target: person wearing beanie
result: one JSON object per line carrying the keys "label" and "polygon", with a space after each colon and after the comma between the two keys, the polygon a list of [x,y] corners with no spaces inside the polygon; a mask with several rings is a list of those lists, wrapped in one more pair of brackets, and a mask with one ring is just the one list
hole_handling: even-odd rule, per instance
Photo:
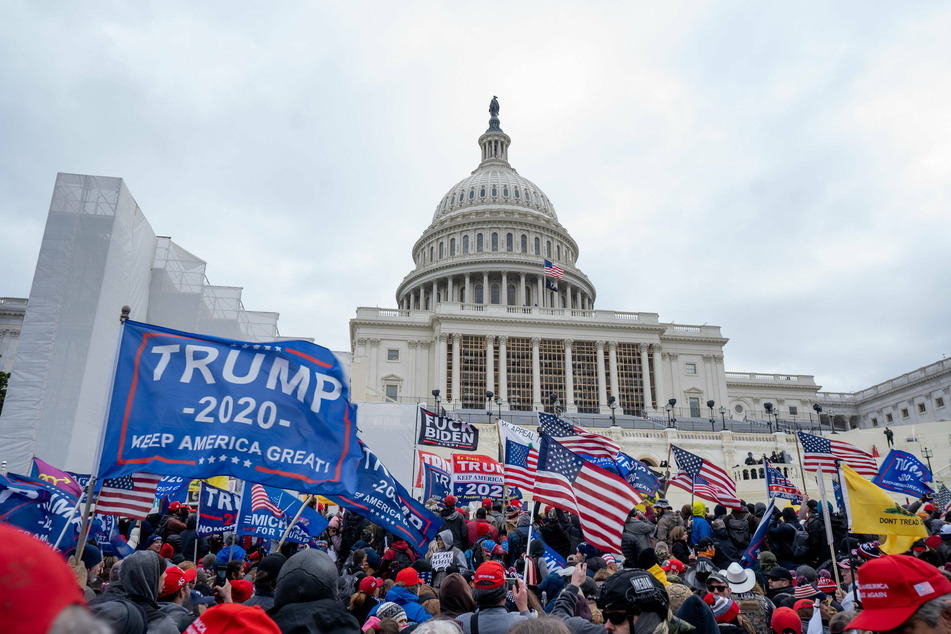
{"label": "person wearing beanie", "polygon": [[226,603],[208,609],[185,630],[183,634],[281,634],[281,630],[273,620],[258,606],[248,606],[236,603]]}
{"label": "person wearing beanie", "polygon": [[[278,576],[274,598],[274,605],[267,613],[283,632],[298,632],[356,634],[361,632],[360,625],[336,598],[337,567],[328,554],[314,549],[308,549],[299,552],[290,557],[282,567]],[[254,611],[260,608],[243,606]]]}
{"label": "person wearing beanie", "polygon": [[741,623],[740,606],[732,599],[728,597],[718,596],[712,594],[708,594],[704,596],[703,600],[711,609],[718,625],[720,634],[746,634],[746,630]]}
{"label": "person wearing beanie", "polygon": [[474,544],[481,539],[488,538],[498,542],[499,532],[487,519],[487,510],[481,507],[476,510],[475,519],[466,523],[470,546]]}
{"label": "person wearing beanie", "polygon": [[377,610],[375,616],[381,620],[386,619],[391,619],[400,623],[401,627],[405,626],[407,624],[408,620],[405,610],[398,604],[394,602],[386,602],[379,605]]}
{"label": "person wearing beanie", "polygon": [[103,569],[103,557],[99,548],[92,543],[87,543],[84,548],[82,553],[81,560],[87,571],[84,592],[84,598],[88,601],[93,599],[98,595],[91,585],[97,580]]}
{"label": "person wearing beanie", "polygon": [[[656,527],[648,521],[643,512],[634,508],[629,514],[624,526],[621,545],[623,553],[626,549],[637,557],[641,551],[646,549],[653,550],[652,537]],[[633,546],[629,545],[633,542]]]}
{"label": "person wearing beanie", "polygon": [[454,496],[450,495],[444,498],[444,506],[439,515],[443,519],[439,531],[450,530],[453,535],[453,544],[465,552],[471,545],[466,520],[455,506],[456,500]]}
{"label": "person wearing beanie", "polygon": [[670,540],[670,534],[673,528],[677,526],[683,526],[683,521],[679,514],[674,512],[668,500],[664,498],[660,498],[654,503],[654,507],[656,518],[656,538],[661,542],[666,542]]}
{"label": "person wearing beanie", "polygon": [[702,538],[711,538],[713,534],[712,528],[706,517],[706,507],[702,501],[696,500],[693,505],[692,510],[693,514],[691,522],[690,541],[690,546],[697,546]]}
{"label": "person wearing beanie", "polygon": [[287,558],[279,553],[273,553],[264,557],[258,565],[254,580],[254,595],[244,602],[245,605],[258,606],[265,610],[273,607],[277,578]]}
{"label": "person wearing beanie", "polygon": [[640,551],[638,558],[637,567],[650,573],[665,587],[670,585],[666,573],[661,567],[655,551],[649,548]]}
{"label": "person wearing beanie", "polygon": [[[385,595],[384,602],[392,602],[401,606],[405,612],[409,623],[419,624],[429,620],[433,616],[421,605],[418,593],[423,581],[416,570],[411,567],[400,571],[395,580],[396,582]],[[370,609],[369,616],[375,616],[382,603]]]}
{"label": "person wearing beanie", "polygon": [[253,586],[250,581],[243,579],[230,581],[232,601],[235,603],[244,603],[250,599],[253,593]]}
{"label": "person wearing beanie", "polygon": [[767,532],[770,548],[775,554],[780,565],[790,570],[795,569],[799,563],[794,556],[793,552],[794,542],[798,531],[803,530],[800,525],[795,510],[790,507],[786,507],[781,512],[774,510],[773,518],[762,520],[771,522]]}

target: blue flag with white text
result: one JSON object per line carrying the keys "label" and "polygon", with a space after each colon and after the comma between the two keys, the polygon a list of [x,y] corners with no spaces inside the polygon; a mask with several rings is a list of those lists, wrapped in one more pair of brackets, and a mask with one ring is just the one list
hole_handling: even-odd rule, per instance
{"label": "blue flag with white text", "polygon": [[542,556],[546,566],[547,571],[550,573],[568,566],[566,560],[549,546],[545,543],[545,550]]}
{"label": "blue flag with white text", "polygon": [[801,504],[803,500],[803,495],[799,489],[775,467],[771,465],[768,461],[764,461],[767,491],[768,497],[776,497],[790,500],[794,504]]}
{"label": "blue flag with white text", "polygon": [[431,498],[436,498],[440,500],[450,494],[451,490],[451,475],[444,470],[424,462],[424,492],[423,499],[428,500]]}
{"label": "blue flag with white text", "polygon": [[91,534],[96,541],[103,555],[115,556],[119,558],[124,558],[135,551],[120,534],[118,524],[119,518],[115,515],[109,515],[95,514],[95,520],[91,523],[92,529]]}
{"label": "blue flag with white text", "polygon": [[[246,483],[242,499],[240,518],[238,522],[237,534],[254,536],[278,541],[283,536],[288,526],[303,504],[295,495],[282,490],[259,484]],[[293,525],[286,541],[302,544],[309,543],[323,532],[329,521],[310,507],[304,507],[299,520]]]}
{"label": "blue flag with white text", "polygon": [[236,530],[236,522],[241,503],[241,495],[201,482],[199,492],[198,515],[196,529],[197,535],[204,536]]}
{"label": "blue flag with white text", "polygon": [[740,559],[740,564],[745,568],[750,568],[755,565],[759,554],[765,544],[770,523],[769,519],[775,507],[775,498],[770,497],[768,504],[762,520],[759,524],[751,539],[748,547]]}
{"label": "blue flag with white text", "polygon": [[928,483],[932,481],[932,476],[927,466],[913,454],[902,450],[892,449],[883,461],[878,474],[871,482],[884,489],[909,495],[920,497],[933,491]]}
{"label": "blue flag with white text", "polygon": [[622,452],[619,452],[615,460],[616,466],[616,470],[621,477],[625,478],[632,487],[642,494],[648,497],[653,497],[657,492],[660,486],[660,480],[645,464]]}
{"label": "blue flag with white text", "polygon": [[416,553],[424,553],[430,541],[434,539],[441,525],[441,520],[413,498],[400,483],[396,481],[379,459],[362,441],[363,458],[359,464],[358,481],[355,493],[351,495],[325,495],[330,501],[357,514],[386,529],[398,538],[406,540],[413,548]]}
{"label": "blue flag with white text", "polygon": [[60,542],[58,550],[65,555],[76,548],[81,524],[82,512],[75,509],[80,499],[66,491],[41,480],[15,474],[8,474],[4,476],[0,475],[0,521],[32,534],[52,547],[63,532],[64,537]]}
{"label": "blue flag with white text", "polygon": [[355,488],[360,451],[356,434],[356,407],[350,402],[348,382],[343,367],[330,350],[305,341],[286,341],[262,344],[189,333],[127,320],[123,327],[99,473],[103,479],[140,472],[195,478],[228,475],[244,480],[310,493],[351,493]]}

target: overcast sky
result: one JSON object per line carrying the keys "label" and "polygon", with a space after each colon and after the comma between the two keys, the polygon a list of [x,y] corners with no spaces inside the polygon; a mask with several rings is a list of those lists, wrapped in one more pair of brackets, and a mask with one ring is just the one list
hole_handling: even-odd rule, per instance
{"label": "overcast sky", "polygon": [[243,287],[247,309],[279,311],[281,334],[308,336],[335,350],[349,350],[348,322],[358,306],[394,307],[396,286],[412,267],[410,247],[429,224],[437,201],[479,163],[478,137],[486,129],[488,100],[498,94],[513,167],[544,189],[580,248],[579,266],[598,287],[598,308],[659,313],[663,321],[722,326],[728,370],[813,374],[825,390],[854,391],[935,361],[951,350],[951,173],[951,8],[945,3],[612,3],[506,2],[433,3],[35,2],[25,0],[0,6],[0,296],[28,297],[56,172],[122,176],[158,235],[166,235],[207,261],[211,283]]}

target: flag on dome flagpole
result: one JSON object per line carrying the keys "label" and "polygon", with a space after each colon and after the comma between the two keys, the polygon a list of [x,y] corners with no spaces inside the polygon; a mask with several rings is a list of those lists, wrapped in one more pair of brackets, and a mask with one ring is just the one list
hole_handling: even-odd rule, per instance
{"label": "flag on dome flagpole", "polygon": [[546,287],[549,290],[554,292],[558,292],[559,290],[558,286],[557,285],[554,281],[546,279],[545,281]]}
{"label": "flag on dome flagpole", "polygon": [[740,508],[741,503],[738,497],[713,484],[703,477],[699,475],[692,478],[687,472],[682,471],[669,480],[669,484],[682,489],[702,499],[715,503],[721,504],[726,507],[736,509]]}
{"label": "flag on dome flagpole", "polygon": [[554,277],[560,280],[564,278],[564,270],[559,266],[554,264],[545,258],[544,263],[544,275]]}
{"label": "flag on dome flagpole", "polygon": [[874,477],[878,475],[878,465],[870,454],[849,443],[824,437],[816,436],[800,431],[798,436],[804,452],[803,459],[803,465],[806,470],[814,472],[820,471],[834,473],[836,469],[835,462],[841,460],[851,467],[854,471],[864,476]]}
{"label": "flag on dome flagpole", "polygon": [[801,504],[803,500],[803,493],[789,479],[784,476],[780,470],[764,459],[765,476],[768,497],[773,498],[777,497],[790,500],[794,504]]}
{"label": "flag on dome flagpole", "polygon": [[714,487],[713,492],[721,497],[720,503],[728,507],[727,501],[733,504],[739,504],[739,499],[736,490],[736,484],[728,474],[720,467],[692,453],[671,444],[672,451],[676,462],[680,470],[687,473],[694,481],[698,485],[697,477],[701,478]]}
{"label": "flag on dome flagpole", "polygon": [[540,443],[534,502],[548,504],[578,515],[583,529],[585,540],[597,548],[610,552],[618,548],[628,514],[643,498],[630,487],[621,477],[595,465],[569,450],[546,433]]}
{"label": "flag on dome flagpole", "polygon": [[554,438],[563,446],[570,451],[595,458],[607,458],[614,461],[620,451],[620,446],[611,439],[587,431],[579,427],[570,424],[554,415],[543,412],[538,412],[539,424],[546,434]]}

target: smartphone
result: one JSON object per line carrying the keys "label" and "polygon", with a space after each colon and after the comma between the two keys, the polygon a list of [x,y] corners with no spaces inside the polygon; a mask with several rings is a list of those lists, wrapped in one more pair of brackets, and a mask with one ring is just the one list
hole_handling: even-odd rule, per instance
{"label": "smartphone", "polygon": [[216,566],[215,571],[215,579],[214,586],[223,586],[226,581],[226,566]]}
{"label": "smartphone", "polygon": [[509,589],[514,589],[516,588],[518,579],[514,578],[506,578],[506,587]]}

